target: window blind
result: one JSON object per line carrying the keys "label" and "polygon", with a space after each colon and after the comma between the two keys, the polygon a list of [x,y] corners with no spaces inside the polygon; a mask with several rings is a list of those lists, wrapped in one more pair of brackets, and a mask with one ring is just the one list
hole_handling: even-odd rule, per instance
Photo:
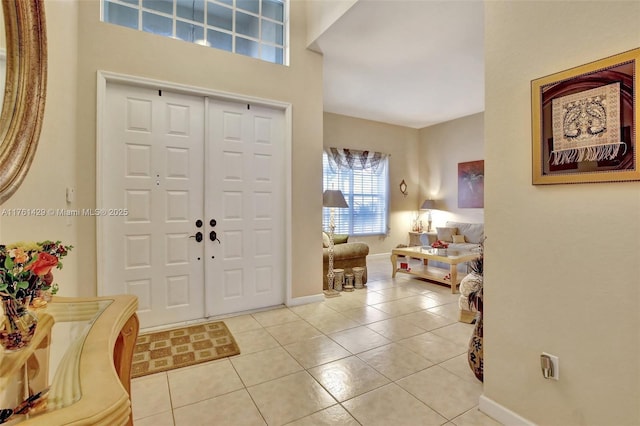
{"label": "window blind", "polygon": [[[327,154],[323,152],[323,190],[330,189],[341,189],[349,208],[335,208],[336,234],[363,235],[379,235],[387,233],[388,213],[388,156],[382,160],[378,170],[374,172],[370,169],[355,170],[346,168],[334,170],[330,167]],[[323,208],[323,229],[328,229],[330,208]]]}

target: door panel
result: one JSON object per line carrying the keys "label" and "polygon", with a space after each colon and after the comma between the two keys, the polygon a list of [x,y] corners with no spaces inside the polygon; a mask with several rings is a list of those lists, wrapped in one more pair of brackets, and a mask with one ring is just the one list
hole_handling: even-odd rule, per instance
{"label": "door panel", "polygon": [[277,110],[251,105],[211,101],[209,108],[209,164],[206,191],[207,195],[206,208],[207,216],[217,220],[216,230],[221,243],[208,246],[207,261],[211,266],[207,268],[205,276],[208,284],[208,312],[213,315],[235,312],[280,304],[284,302],[284,220],[285,214],[284,133],[284,113]]}
{"label": "door panel", "polygon": [[[138,296],[140,321],[143,328],[172,324],[206,317],[282,304],[285,296],[285,177],[284,112],[264,107],[228,102],[108,82],[104,112],[104,135],[99,151],[101,166],[99,207],[128,209],[127,216],[98,217],[101,272],[101,295],[128,293]],[[203,238],[198,242],[195,233],[200,232]]]}
{"label": "door panel", "polygon": [[102,165],[102,208],[127,208],[128,216],[100,218],[104,254],[103,259],[103,290],[105,295],[122,293],[135,294],[139,299],[139,315],[143,328],[200,318],[204,316],[203,291],[203,244],[189,237],[196,232],[195,221],[203,217],[203,176],[204,99],[120,84],[107,84],[104,142],[101,147]]}

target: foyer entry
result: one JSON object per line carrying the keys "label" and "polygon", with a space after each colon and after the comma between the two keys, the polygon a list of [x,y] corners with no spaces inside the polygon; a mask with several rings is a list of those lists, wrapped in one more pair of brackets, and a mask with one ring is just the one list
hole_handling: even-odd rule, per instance
{"label": "foyer entry", "polygon": [[255,104],[236,102],[167,90],[108,81],[106,85],[98,157],[98,207],[106,213],[98,217],[100,295],[135,294],[139,300],[138,314],[143,328],[174,324],[219,315],[281,304],[285,297],[285,128],[284,111]]}

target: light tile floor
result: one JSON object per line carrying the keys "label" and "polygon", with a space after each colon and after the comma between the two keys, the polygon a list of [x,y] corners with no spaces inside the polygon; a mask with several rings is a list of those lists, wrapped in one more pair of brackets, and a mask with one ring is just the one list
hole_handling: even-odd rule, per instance
{"label": "light tile floor", "polygon": [[391,280],[391,265],[386,257],[370,257],[368,264],[369,281],[366,288],[308,305],[276,309],[223,319],[240,345],[241,355],[132,380],[132,400],[134,420],[136,426],[259,425],[400,425],[494,426],[499,424],[476,408],[483,386],[473,375],[467,364],[466,352],[473,325],[458,322],[457,295],[452,295],[449,288],[401,274]]}

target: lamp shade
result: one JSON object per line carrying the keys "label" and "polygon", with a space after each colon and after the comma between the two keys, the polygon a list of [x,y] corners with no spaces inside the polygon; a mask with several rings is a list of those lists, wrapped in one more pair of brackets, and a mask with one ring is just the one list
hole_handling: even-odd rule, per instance
{"label": "lamp shade", "polygon": [[435,201],[430,199],[428,199],[424,201],[420,209],[423,210],[430,210],[435,208]]}
{"label": "lamp shade", "polygon": [[330,207],[347,208],[348,205],[341,191],[339,190],[325,190],[323,194],[323,207]]}

